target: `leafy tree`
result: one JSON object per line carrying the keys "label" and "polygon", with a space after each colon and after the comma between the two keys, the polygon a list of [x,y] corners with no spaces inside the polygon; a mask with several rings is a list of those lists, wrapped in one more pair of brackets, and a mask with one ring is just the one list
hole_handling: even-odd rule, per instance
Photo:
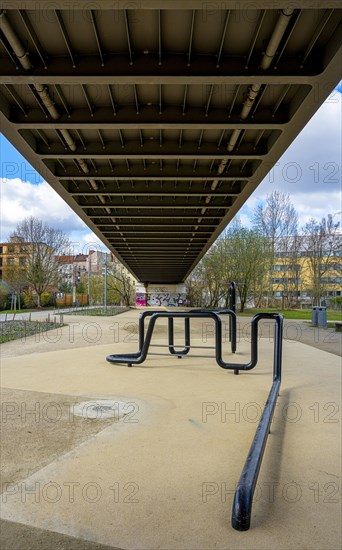
{"label": "leafy tree", "polygon": [[90,299],[92,304],[98,305],[103,303],[104,289],[104,283],[103,276],[99,274],[92,274],[90,278]]}
{"label": "leafy tree", "polygon": [[240,308],[243,312],[248,297],[259,303],[265,284],[265,278],[269,264],[270,249],[269,240],[263,236],[256,230],[243,228],[238,220],[214,244],[188,279],[187,284],[191,304],[207,308],[228,307],[228,283],[233,280],[238,282],[238,295],[240,299]]}
{"label": "leafy tree", "polygon": [[15,235],[20,237],[21,241],[27,243],[28,247],[28,251],[26,265],[22,267],[26,277],[27,283],[33,288],[37,295],[37,306],[41,307],[41,295],[48,289],[49,285],[56,284],[58,277],[58,265],[55,259],[55,255],[63,255],[69,246],[69,240],[63,231],[54,228],[34,217],[30,217],[25,219],[16,226]]}
{"label": "leafy tree", "polygon": [[225,243],[226,253],[230,267],[230,279],[238,282],[237,289],[240,300],[240,311],[243,312],[247,301],[250,297],[255,302],[259,301],[265,287],[265,279],[270,260],[271,249],[269,240],[262,235],[256,230],[243,227],[237,221],[226,233]]}
{"label": "leafy tree", "polygon": [[[26,273],[22,266],[18,265],[12,265],[10,266],[6,266],[6,269],[4,271],[4,278],[9,286],[12,294],[12,299],[13,309],[17,309],[17,304],[20,311],[22,305],[20,296],[23,291],[27,288],[27,278]],[[16,303],[18,299],[18,304]]]}
{"label": "leafy tree", "polygon": [[7,309],[9,300],[10,293],[10,289],[8,285],[5,283],[4,282],[0,282],[0,310]]}
{"label": "leafy tree", "polygon": [[63,282],[58,285],[59,291],[63,293],[72,293],[72,287],[71,283],[63,281]]}

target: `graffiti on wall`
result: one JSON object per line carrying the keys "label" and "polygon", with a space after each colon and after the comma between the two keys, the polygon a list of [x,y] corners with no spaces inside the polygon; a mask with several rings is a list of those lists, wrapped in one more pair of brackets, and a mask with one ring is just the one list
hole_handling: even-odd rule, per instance
{"label": "graffiti on wall", "polygon": [[147,303],[146,302],[146,295],[145,293],[141,293],[137,292],[136,295],[136,305],[139,306],[146,307]]}
{"label": "graffiti on wall", "polygon": [[150,306],[186,306],[186,293],[175,293],[161,292],[159,293],[152,293],[148,295],[147,300],[147,305]]}

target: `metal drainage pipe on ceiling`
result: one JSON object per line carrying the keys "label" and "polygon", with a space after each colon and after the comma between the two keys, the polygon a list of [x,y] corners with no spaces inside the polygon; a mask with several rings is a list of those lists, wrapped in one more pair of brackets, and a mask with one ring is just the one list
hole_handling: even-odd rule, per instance
{"label": "metal drainage pipe on ceiling", "polygon": [[[267,46],[265,53],[264,53],[259,67],[263,70],[267,70],[270,66],[276,54],[278,46],[283,37],[295,9],[283,9],[278,19],[275,27]],[[255,100],[260,91],[262,84],[252,84],[249,88],[247,98],[243,104],[240,116],[240,120],[245,120],[248,116],[251,110]],[[238,140],[241,130],[237,129],[232,132],[227,147],[228,152],[233,151]],[[218,167],[218,173],[221,174],[224,170],[228,160],[223,160]],[[219,180],[214,180],[210,189],[214,190],[219,182]]]}
{"label": "metal drainage pipe on ceiling", "polygon": [[[26,70],[32,70],[33,66],[29,57],[29,52],[26,52],[20,40],[17,36],[8,19],[5,10],[0,11],[0,27],[22,67]],[[53,100],[49,94],[47,87],[40,83],[34,84],[34,87],[47,111],[54,120],[57,120],[60,116],[56,108]],[[60,133],[69,149],[74,152],[77,150],[77,146],[69,131],[61,128]],[[78,165],[85,174],[89,173],[89,168],[85,160],[79,158]],[[89,183],[94,190],[98,190],[98,186],[95,180],[89,179]],[[99,195],[100,201],[105,205],[105,200],[103,196]],[[107,213],[110,213],[110,209],[106,208]]]}

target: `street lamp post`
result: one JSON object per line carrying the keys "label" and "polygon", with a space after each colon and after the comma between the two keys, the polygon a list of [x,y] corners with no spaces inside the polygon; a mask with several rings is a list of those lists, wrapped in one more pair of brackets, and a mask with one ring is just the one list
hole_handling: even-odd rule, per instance
{"label": "street lamp post", "polygon": [[104,312],[107,312],[107,255],[105,252],[105,259],[104,278]]}
{"label": "street lamp post", "polygon": [[89,256],[88,259],[88,306],[90,306],[90,302],[91,286],[91,260]]}

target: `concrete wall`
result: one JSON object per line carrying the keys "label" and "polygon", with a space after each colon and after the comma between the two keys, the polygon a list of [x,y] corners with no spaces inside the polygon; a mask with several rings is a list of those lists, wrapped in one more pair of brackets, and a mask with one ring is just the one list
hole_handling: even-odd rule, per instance
{"label": "concrete wall", "polygon": [[183,283],[171,285],[167,284],[156,285],[158,284],[145,285],[141,283],[137,283],[136,288],[136,305],[144,307],[148,306],[153,307],[163,306],[174,307],[181,307],[186,305],[186,288]]}

